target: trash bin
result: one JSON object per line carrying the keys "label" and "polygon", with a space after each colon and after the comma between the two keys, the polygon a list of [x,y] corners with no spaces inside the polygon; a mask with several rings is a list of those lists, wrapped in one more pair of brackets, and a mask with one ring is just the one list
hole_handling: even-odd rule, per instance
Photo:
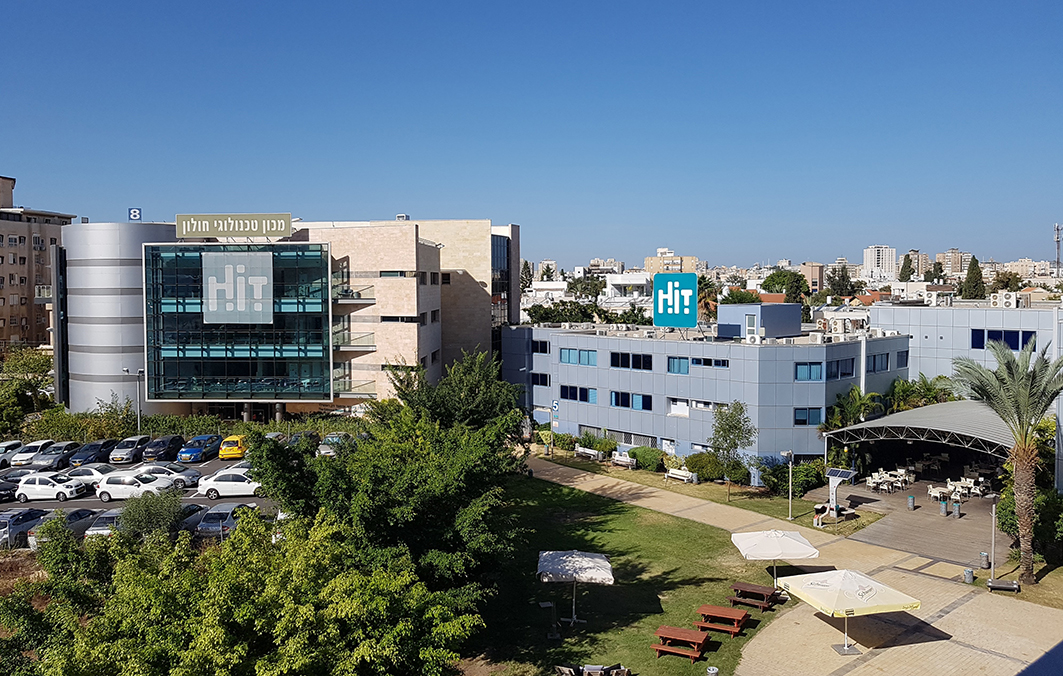
{"label": "trash bin", "polygon": [[989,569],[990,567],[989,554],[986,552],[980,552],[980,567],[983,569]]}
{"label": "trash bin", "polygon": [[973,584],[974,580],[974,574],[972,569],[966,568],[963,573],[964,582],[967,584]]}
{"label": "trash bin", "polygon": [[718,676],[719,672],[718,668],[713,666],[709,666],[706,670],[706,676]]}
{"label": "trash bin", "polygon": [[915,498],[912,494],[907,497],[907,511],[914,511],[915,507]]}
{"label": "trash bin", "polygon": [[939,504],[940,511],[940,515],[947,517],[948,515],[948,509],[947,502],[941,501]]}
{"label": "trash bin", "polygon": [[528,468],[527,471],[527,475],[529,478],[533,478],[533,470],[530,468]]}
{"label": "trash bin", "polygon": [[952,513],[955,518],[960,518],[960,514],[961,502],[954,502],[952,505]]}

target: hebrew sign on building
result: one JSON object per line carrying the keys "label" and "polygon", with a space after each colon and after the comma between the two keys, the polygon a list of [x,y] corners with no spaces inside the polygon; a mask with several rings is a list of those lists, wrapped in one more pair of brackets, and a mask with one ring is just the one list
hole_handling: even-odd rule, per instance
{"label": "hebrew sign on building", "polygon": [[277,238],[291,236],[291,213],[274,213],[272,214],[222,214],[176,215],[177,238],[205,238],[228,237]]}

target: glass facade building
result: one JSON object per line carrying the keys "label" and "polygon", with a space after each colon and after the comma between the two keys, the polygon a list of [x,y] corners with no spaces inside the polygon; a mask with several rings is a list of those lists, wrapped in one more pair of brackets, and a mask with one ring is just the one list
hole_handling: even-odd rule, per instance
{"label": "glass facade building", "polygon": [[148,400],[227,401],[331,401],[330,284],[330,256],[328,243],[220,244],[190,244],[150,244],[144,246],[146,325],[146,386]]}
{"label": "glass facade building", "polygon": [[491,281],[492,303],[492,352],[497,355],[501,355],[501,336],[500,327],[507,324],[509,316],[510,266],[510,238],[491,234],[491,254],[492,268]]}

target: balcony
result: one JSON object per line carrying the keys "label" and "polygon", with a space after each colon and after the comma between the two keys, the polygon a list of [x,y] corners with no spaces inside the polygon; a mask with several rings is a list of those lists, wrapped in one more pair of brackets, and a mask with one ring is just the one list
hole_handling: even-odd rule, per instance
{"label": "balcony", "polygon": [[335,395],[339,397],[364,398],[376,398],[375,381],[359,381],[346,378],[338,378],[333,380],[333,390]]}
{"label": "balcony", "polygon": [[375,287],[371,285],[358,284],[354,285],[350,284],[349,279],[345,279],[343,275],[333,273],[331,282],[332,290],[331,292],[333,301],[342,304],[370,304],[375,303]]}
{"label": "balcony", "polygon": [[375,340],[375,334],[371,332],[365,333],[355,333],[348,331],[334,331],[332,334],[332,341],[333,349],[356,351],[375,351],[376,347]]}

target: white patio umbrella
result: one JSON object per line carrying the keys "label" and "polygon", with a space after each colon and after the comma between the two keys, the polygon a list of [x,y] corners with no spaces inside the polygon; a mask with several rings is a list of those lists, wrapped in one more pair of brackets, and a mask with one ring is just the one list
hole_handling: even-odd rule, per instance
{"label": "white patio umbrella", "polygon": [[570,626],[576,623],[586,621],[577,619],[576,612],[576,584],[580,582],[598,584],[613,584],[614,580],[609,559],[605,555],[571,550],[567,551],[540,551],[537,574],[543,582],[573,582],[572,617],[561,619],[570,622]]}
{"label": "white patio umbrella", "polygon": [[776,560],[781,559],[786,560],[818,558],[819,552],[809,541],[796,531],[782,531],[774,530],[739,533],[734,533],[731,537],[733,544],[737,547],[744,558],[748,560],[773,560],[773,579],[777,581],[777,567]]}
{"label": "white patio umbrella", "polygon": [[832,646],[840,655],[861,654],[856,648],[848,643],[847,624],[848,617],[855,616],[913,610],[920,608],[920,601],[856,571],[843,569],[791,576],[779,579],[780,586],[791,595],[796,596],[828,616],[845,618],[844,630],[845,644]]}

